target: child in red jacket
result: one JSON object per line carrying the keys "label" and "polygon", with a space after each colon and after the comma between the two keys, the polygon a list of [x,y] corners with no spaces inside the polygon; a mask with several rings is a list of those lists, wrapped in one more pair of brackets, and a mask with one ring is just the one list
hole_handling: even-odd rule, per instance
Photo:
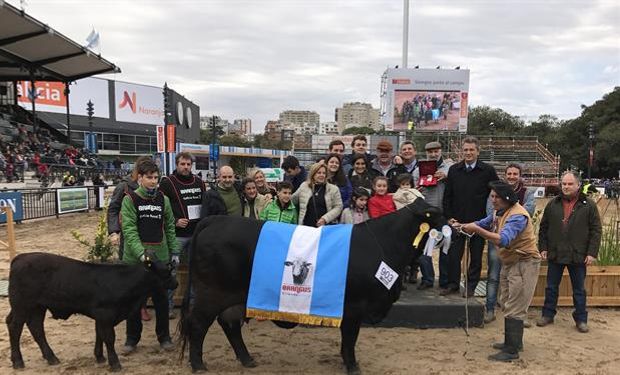
{"label": "child in red jacket", "polygon": [[382,175],[374,179],[373,186],[374,193],[368,202],[368,210],[370,218],[376,218],[397,211],[393,199],[392,194],[388,194],[388,179]]}

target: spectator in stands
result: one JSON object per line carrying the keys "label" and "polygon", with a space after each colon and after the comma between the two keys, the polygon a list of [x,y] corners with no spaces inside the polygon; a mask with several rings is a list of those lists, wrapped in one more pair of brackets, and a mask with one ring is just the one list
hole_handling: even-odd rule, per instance
{"label": "spectator in stands", "polygon": [[123,162],[120,157],[121,156],[117,156],[115,160],[113,161],[113,165],[116,170],[120,170],[122,168]]}
{"label": "spectator in stands", "polygon": [[295,193],[300,186],[307,178],[307,174],[304,167],[300,165],[299,160],[295,156],[289,155],[283,161],[281,167],[285,173],[285,180],[291,182],[293,186],[293,192]]}
{"label": "spectator in stands", "polygon": [[[495,169],[490,165],[478,159],[480,151],[478,140],[474,137],[469,136],[462,140],[462,161],[450,167],[446,182],[446,188],[443,200],[444,214],[450,224],[457,222],[468,223],[483,219],[486,215],[486,203],[490,192],[489,183],[498,179]],[[441,290],[440,295],[447,295],[453,293],[458,293],[459,289],[461,272],[461,259],[464,253],[465,239],[463,235],[453,237],[448,255],[440,251],[440,256],[448,256],[448,277],[446,288]],[[469,240],[470,263],[467,275],[467,288],[464,292],[466,296],[472,297],[479,280],[482,266],[482,254],[485,242],[483,237],[475,235]]]}

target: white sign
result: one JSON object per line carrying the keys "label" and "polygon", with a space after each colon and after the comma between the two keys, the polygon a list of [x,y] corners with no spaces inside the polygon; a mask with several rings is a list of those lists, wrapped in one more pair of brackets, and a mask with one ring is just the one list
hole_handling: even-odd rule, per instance
{"label": "white sign", "polygon": [[392,269],[386,264],[382,261],[375,275],[375,276],[389,291],[393,285],[396,281],[399,275]]}
{"label": "white sign", "polygon": [[163,99],[163,89],[158,87],[140,85],[116,81],[115,84],[115,102],[116,120],[126,122],[159,125],[163,123],[164,116]]}
{"label": "white sign", "polygon": [[[93,117],[104,118],[109,118],[109,103],[110,101],[108,87],[109,81],[105,79],[90,78],[86,78],[77,81],[69,86],[70,91],[69,96],[69,106],[70,114],[77,115],[87,116],[86,110],[86,106],[89,100],[93,102],[95,111]],[[64,94],[65,84],[60,82],[37,81],[35,84],[36,98],[35,103],[37,111],[57,113],[66,113],[67,100]],[[31,110],[32,104],[30,97],[32,96],[32,88],[30,82],[26,81],[17,81],[18,104],[26,109]]]}
{"label": "white sign", "polygon": [[284,178],[284,170],[280,168],[260,168],[260,170],[264,173],[266,182],[282,182]]}

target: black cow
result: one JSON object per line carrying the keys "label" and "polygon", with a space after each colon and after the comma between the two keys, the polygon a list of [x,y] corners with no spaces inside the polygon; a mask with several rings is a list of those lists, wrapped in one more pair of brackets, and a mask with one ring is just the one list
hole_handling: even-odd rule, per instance
{"label": "black cow", "polygon": [[[190,265],[190,281],[194,291],[194,303],[190,310],[188,293],[185,298],[180,325],[183,342],[183,352],[189,340],[190,363],[194,371],[206,370],[202,357],[203,341],[208,330],[216,318],[223,329],[237,357],[244,367],[256,366],[243,341],[241,330],[248,293],[254,253],[260,231],[264,222],[238,217],[215,216],[204,219],[198,225],[194,234]],[[400,283],[396,283],[389,290],[374,277],[382,260],[400,275],[413,256],[412,242],[419,232],[420,224],[426,222],[432,227],[438,228],[446,222],[437,209],[431,207],[419,198],[413,203],[396,212],[353,227],[346,285],[344,312],[341,328],[341,355],[349,373],[360,373],[355,356],[355,345],[362,322],[377,323],[383,319],[400,294]],[[295,323],[273,322],[282,327],[289,328]],[[425,244],[422,240],[419,249]]]}
{"label": "black cow", "polygon": [[61,256],[43,253],[19,254],[11,263],[9,282],[9,299],[11,310],[6,319],[10,337],[11,357],[14,369],[24,368],[24,364],[20,349],[20,338],[25,322],[44,356],[50,366],[60,363],[48,344],[44,333],[44,320],[47,309],[55,319],[67,319],[74,314],[82,314],[95,320],[96,336],[94,352],[98,364],[105,362],[102,343],[106,344],[109,365],[112,371],[120,370],[121,366],[114,348],[115,334],[114,327],[120,322],[126,319],[130,312],[137,310],[152,287],[158,283],[166,289],[176,289],[177,281],[171,276],[170,267],[164,263],[147,260],[143,264],[135,265],[87,263]]}

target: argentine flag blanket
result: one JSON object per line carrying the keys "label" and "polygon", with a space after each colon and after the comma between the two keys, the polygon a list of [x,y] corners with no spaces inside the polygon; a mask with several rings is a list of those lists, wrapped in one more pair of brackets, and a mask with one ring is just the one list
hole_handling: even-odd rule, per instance
{"label": "argentine flag blanket", "polygon": [[266,221],[261,230],[255,251],[246,312],[247,317],[277,320],[306,324],[339,327],[342,319],[352,226],[348,224],[323,226],[319,228]]}

